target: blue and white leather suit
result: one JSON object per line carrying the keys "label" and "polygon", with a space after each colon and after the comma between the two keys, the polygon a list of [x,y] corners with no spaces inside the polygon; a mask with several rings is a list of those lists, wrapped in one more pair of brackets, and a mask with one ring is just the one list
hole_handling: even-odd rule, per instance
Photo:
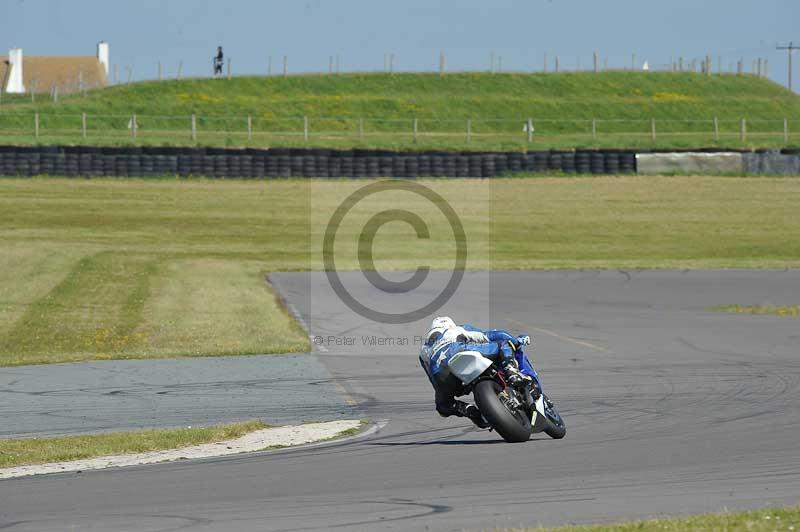
{"label": "blue and white leather suit", "polygon": [[[504,359],[516,358],[520,373],[529,376],[538,384],[538,376],[530,363],[524,355],[516,349],[519,345],[519,339],[502,330],[494,329],[485,332],[470,325],[464,325],[446,331],[440,335],[431,337],[421,351],[419,356],[420,362],[435,390],[436,412],[445,417],[452,415],[469,416],[468,409],[471,405],[455,399],[456,396],[463,395],[463,385],[458,379],[449,373],[448,362],[455,354],[465,351],[475,351],[493,360],[497,360],[502,363]],[[478,339],[483,341],[470,341],[469,338]]]}

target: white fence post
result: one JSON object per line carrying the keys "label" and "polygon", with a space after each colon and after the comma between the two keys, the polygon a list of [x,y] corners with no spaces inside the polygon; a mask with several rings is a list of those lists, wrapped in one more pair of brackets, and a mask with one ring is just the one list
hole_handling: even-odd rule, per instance
{"label": "white fence post", "polygon": [[784,132],[783,130],[784,136],[784,144],[788,144],[789,140],[788,119],[784,117]]}
{"label": "white fence post", "polygon": [[84,111],[81,116],[82,122],[82,136],[85,140],[87,137],[87,115]]}
{"label": "white fence post", "polygon": [[308,142],[309,138],[309,130],[308,117],[304,115],[303,119],[304,127],[304,134],[303,132],[304,137],[304,141]]}
{"label": "white fence post", "polygon": [[40,127],[40,123],[39,114],[37,111],[34,115],[34,133],[35,139],[39,139]]}
{"label": "white fence post", "polygon": [[248,114],[247,121],[247,125],[248,141],[252,141],[253,137],[252,116]]}
{"label": "white fence post", "polygon": [[597,122],[595,118],[593,118],[592,121],[592,137],[595,142],[597,139]]}
{"label": "white fence post", "polygon": [[533,127],[532,118],[528,118],[527,121],[526,127],[527,133],[527,139],[528,143],[531,143],[533,139]]}
{"label": "white fence post", "polygon": [[715,141],[719,142],[720,138],[719,133],[719,126],[718,117],[715,116],[713,121],[714,129],[714,137]]}
{"label": "white fence post", "polygon": [[746,119],[742,117],[741,122],[741,132],[740,136],[741,138],[741,142],[746,142],[747,133],[746,128]]}

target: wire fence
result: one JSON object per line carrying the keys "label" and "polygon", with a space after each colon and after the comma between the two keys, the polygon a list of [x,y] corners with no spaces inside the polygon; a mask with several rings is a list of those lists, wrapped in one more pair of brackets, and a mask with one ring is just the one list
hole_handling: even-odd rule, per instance
{"label": "wire fence", "polygon": [[341,141],[353,144],[410,143],[432,143],[469,144],[489,141],[518,143],[565,142],[596,143],[630,141],[659,143],[683,140],[698,143],[747,143],[753,141],[766,141],[775,145],[789,145],[796,137],[792,130],[800,130],[797,120],[750,118],[672,119],[611,119],[607,118],[553,119],[531,117],[462,119],[417,118],[389,119],[303,116],[284,118],[266,118],[258,116],[232,116],[188,115],[184,116],[119,114],[82,114],[3,112],[0,116],[0,138],[41,142],[50,139],[86,141],[166,142],[185,145],[230,142],[267,144],[277,142],[297,144]]}

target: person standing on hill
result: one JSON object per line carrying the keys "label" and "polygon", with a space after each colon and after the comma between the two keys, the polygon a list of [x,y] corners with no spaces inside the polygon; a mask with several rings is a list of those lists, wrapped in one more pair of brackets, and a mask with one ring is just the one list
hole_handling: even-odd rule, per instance
{"label": "person standing on hill", "polygon": [[217,53],[213,59],[214,69],[214,77],[218,77],[222,76],[222,73],[224,61],[223,50],[221,46],[218,46]]}

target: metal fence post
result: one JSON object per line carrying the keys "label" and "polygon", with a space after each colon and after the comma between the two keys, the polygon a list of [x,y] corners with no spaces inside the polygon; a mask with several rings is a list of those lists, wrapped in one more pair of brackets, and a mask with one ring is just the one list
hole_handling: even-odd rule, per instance
{"label": "metal fence post", "polygon": [[651,118],[651,138],[654,143],[656,140],[656,122],[654,118]]}
{"label": "metal fence post", "polygon": [[39,114],[37,111],[34,115],[34,133],[35,139],[39,139],[40,125]]}
{"label": "metal fence post", "polygon": [[418,125],[418,119],[415,117],[413,120],[413,142],[417,143]]}
{"label": "metal fence post", "polygon": [[719,126],[718,117],[715,116],[713,121],[714,129],[714,137],[715,141],[719,142],[720,139],[719,134]]}
{"label": "metal fence post", "polygon": [[247,126],[248,140],[252,142],[253,135],[252,120],[252,116],[248,114],[247,121]]}
{"label": "metal fence post", "polygon": [[304,134],[304,141],[308,141],[309,139],[309,130],[308,117],[304,115],[303,119],[304,129],[303,136]]}
{"label": "metal fence post", "polygon": [[87,116],[85,112],[83,112],[81,117],[82,121],[82,136],[85,140],[87,137]]}
{"label": "metal fence post", "polygon": [[597,123],[596,119],[593,118],[592,121],[592,137],[595,142],[597,139],[597,129],[596,127]]}
{"label": "metal fence post", "polygon": [[471,141],[471,119],[467,119],[466,132],[466,143],[470,143]]}
{"label": "metal fence post", "polygon": [[789,140],[788,119],[784,117],[784,144],[788,144]]}
{"label": "metal fence post", "polygon": [[193,113],[191,116],[191,138],[193,142],[197,142],[197,126],[196,115]]}
{"label": "metal fence post", "polygon": [[746,142],[746,119],[742,117],[741,122],[741,142]]}

